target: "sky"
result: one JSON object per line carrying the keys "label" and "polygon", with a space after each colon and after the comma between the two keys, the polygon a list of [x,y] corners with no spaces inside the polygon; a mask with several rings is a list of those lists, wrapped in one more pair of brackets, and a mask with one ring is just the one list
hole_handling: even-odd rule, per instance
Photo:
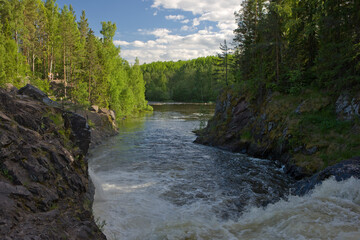
{"label": "sky", "polygon": [[57,3],[61,9],[65,4],[69,6],[71,3],[76,13],[77,19],[79,19],[82,10],[85,10],[89,24],[97,36],[101,37],[100,31],[102,21],[110,21],[116,23],[117,29],[114,39],[114,44],[121,47],[121,57],[134,64],[136,56],[141,63],[150,63],[156,61],[173,61],[194,59],[198,57],[214,55],[220,52],[220,44],[226,39],[228,43],[231,43],[233,38],[233,31],[236,27],[234,13],[240,9],[241,0],[57,0]]}

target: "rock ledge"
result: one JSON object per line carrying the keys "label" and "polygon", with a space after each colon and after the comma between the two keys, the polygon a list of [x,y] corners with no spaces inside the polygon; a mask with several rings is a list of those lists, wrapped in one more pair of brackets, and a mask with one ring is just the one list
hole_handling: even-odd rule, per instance
{"label": "rock ledge", "polygon": [[88,165],[86,156],[90,141],[90,129],[85,119],[79,115],[61,109],[43,93],[29,84],[17,92],[10,93],[4,90],[0,89],[0,192],[0,236],[5,239],[107,239],[95,224],[92,212],[93,190],[88,173]]}

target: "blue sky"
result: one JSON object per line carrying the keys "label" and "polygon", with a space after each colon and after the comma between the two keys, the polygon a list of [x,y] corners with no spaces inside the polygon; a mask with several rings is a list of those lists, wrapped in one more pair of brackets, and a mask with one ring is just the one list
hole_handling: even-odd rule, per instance
{"label": "blue sky", "polygon": [[149,63],[155,61],[172,61],[192,59],[196,57],[214,55],[219,51],[219,45],[225,39],[231,43],[233,36],[233,31],[236,27],[235,23],[234,12],[240,9],[241,0],[100,0],[57,0],[57,3],[61,9],[64,4],[72,5],[78,18],[81,14],[81,10],[85,10],[90,26],[99,37],[100,35],[101,21],[111,21],[116,23],[117,27],[117,31],[113,42],[121,47],[121,56],[132,63],[137,56],[141,63]]}

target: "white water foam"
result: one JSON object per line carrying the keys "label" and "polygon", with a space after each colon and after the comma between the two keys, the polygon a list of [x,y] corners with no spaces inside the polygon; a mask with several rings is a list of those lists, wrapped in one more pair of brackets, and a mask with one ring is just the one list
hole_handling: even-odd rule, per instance
{"label": "white water foam", "polygon": [[[152,183],[128,186],[100,184],[104,192],[96,190],[94,211],[96,216],[99,216],[106,221],[105,232],[109,239],[147,239],[151,240],[164,239],[272,239],[321,239],[360,240],[360,180],[352,178],[342,182],[337,182],[333,179],[329,179],[318,186],[309,194],[302,197],[296,196],[289,196],[288,200],[282,200],[265,208],[251,207],[236,221],[227,221],[217,218],[206,203],[198,202],[190,205],[176,206],[162,199],[155,193],[139,194],[139,190],[148,188],[157,183]],[[120,195],[126,195],[136,191],[136,201],[133,196],[125,197]],[[96,186],[98,180],[92,171],[91,174]],[[102,194],[109,197],[104,199]]]}
{"label": "white water foam", "polygon": [[333,179],[329,179],[318,186],[309,194],[302,197],[294,196],[290,196],[287,201],[282,200],[265,208],[252,208],[241,217],[238,222],[229,222],[224,225],[232,235],[238,239],[340,239],[351,239],[356,240],[360,239],[360,180],[352,178],[346,181],[337,182]]}

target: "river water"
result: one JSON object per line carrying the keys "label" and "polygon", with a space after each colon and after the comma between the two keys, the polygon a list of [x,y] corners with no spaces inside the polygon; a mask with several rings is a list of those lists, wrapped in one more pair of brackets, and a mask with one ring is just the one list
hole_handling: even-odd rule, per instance
{"label": "river water", "polygon": [[232,153],[193,143],[195,136],[191,131],[202,126],[213,113],[213,105],[182,105],[154,105],[154,113],[121,123],[118,136],[107,140],[104,144],[92,150],[89,158],[90,174],[96,186],[95,200],[93,208],[95,218],[100,222],[105,222],[104,231],[108,239],[144,240],[173,239],[329,239],[360,239],[360,181],[353,179],[338,183],[331,179],[316,188],[312,193],[302,197],[288,196],[289,187],[292,182],[272,161],[251,158],[241,154]]}

